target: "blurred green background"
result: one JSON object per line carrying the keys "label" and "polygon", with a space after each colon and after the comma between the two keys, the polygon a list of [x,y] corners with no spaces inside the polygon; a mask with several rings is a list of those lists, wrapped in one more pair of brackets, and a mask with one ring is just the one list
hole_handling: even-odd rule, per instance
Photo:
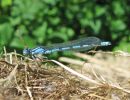
{"label": "blurred green background", "polygon": [[112,46],[106,49],[113,50],[119,50],[130,51],[130,19],[129,21],[130,15],[130,1],[128,0],[0,0],[0,46],[1,50],[5,45],[7,49],[7,50],[12,51],[11,50],[15,49],[19,52],[21,52],[23,48],[27,47],[26,46],[31,48],[40,45],[46,45],[59,42],[63,42],[75,39],[81,37],[95,36],[105,40],[108,40],[112,42]]}

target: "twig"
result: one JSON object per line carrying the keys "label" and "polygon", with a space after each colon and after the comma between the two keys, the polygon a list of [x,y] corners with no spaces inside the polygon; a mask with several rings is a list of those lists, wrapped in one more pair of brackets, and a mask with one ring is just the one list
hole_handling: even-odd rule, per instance
{"label": "twig", "polygon": [[27,92],[30,98],[30,100],[34,100],[32,94],[30,90],[30,87],[27,86],[27,88],[26,86]]}
{"label": "twig", "polygon": [[102,85],[100,83],[96,81],[85,76],[77,72],[66,66],[59,62],[55,60],[50,60],[53,62],[59,65],[63,68],[70,72],[71,73],[87,81],[97,85]]}

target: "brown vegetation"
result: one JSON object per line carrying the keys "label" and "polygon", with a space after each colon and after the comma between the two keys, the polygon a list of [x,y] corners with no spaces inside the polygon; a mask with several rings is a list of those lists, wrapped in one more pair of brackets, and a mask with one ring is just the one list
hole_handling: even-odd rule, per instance
{"label": "brown vegetation", "polygon": [[[53,60],[34,60],[27,58],[25,58],[18,54],[14,53],[5,53],[3,57],[0,58],[0,100],[43,100],[41,99],[49,100],[47,99],[56,100],[60,99],[65,100],[119,100],[125,100],[130,98],[130,54],[121,51],[115,52],[100,52],[91,51],[91,53],[95,53],[95,55],[91,55],[78,53],[74,53],[76,58],[71,59],[73,58],[60,57],[59,60],[60,62]],[[81,58],[84,60],[81,60],[75,59],[77,58]],[[68,64],[64,65],[61,62],[64,62]]]}

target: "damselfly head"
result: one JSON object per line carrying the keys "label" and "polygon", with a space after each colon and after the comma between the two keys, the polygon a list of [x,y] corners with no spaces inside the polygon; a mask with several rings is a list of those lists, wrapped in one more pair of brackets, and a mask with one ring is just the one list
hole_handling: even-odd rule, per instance
{"label": "damselfly head", "polygon": [[31,53],[31,49],[27,48],[23,50],[23,55],[30,55]]}

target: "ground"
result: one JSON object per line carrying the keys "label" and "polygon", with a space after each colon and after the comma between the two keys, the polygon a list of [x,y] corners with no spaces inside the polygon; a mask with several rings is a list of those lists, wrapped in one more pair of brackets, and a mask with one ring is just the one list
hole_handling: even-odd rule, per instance
{"label": "ground", "polygon": [[14,52],[10,53],[5,53],[1,56],[0,61],[0,100],[56,100],[129,100],[130,98],[130,54],[122,51],[110,52],[94,51],[90,51],[90,52],[86,54],[80,53],[74,53],[75,58],[60,57],[58,61],[54,60],[45,60],[37,59],[33,60],[29,58],[23,56]]}

